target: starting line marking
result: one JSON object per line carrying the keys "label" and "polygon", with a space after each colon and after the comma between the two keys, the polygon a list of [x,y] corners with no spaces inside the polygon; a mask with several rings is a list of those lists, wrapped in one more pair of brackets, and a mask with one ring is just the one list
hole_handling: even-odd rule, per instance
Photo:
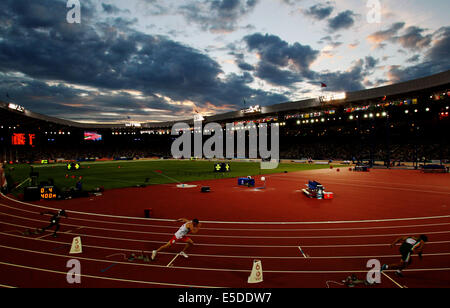
{"label": "starting line marking", "polygon": [[400,288],[404,288],[405,287],[401,285],[394,280],[388,275],[386,273],[382,272],[383,275],[389,279]]}
{"label": "starting line marking", "polygon": [[166,267],[171,267],[174,262],[180,254],[177,254],[172,260]]}

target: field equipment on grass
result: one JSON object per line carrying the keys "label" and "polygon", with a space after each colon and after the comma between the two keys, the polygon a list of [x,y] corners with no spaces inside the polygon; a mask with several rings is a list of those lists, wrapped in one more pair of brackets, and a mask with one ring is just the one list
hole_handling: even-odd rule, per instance
{"label": "field equipment on grass", "polygon": [[326,200],[333,199],[335,195],[331,192],[326,192],[324,186],[316,181],[310,181],[308,182],[310,183],[306,184],[306,188],[301,190],[310,198],[323,199],[328,199]]}

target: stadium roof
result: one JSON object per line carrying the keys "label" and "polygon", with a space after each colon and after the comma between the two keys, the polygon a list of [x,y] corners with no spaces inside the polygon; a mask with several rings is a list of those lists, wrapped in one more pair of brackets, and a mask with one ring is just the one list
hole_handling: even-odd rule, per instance
{"label": "stadium roof", "polygon": [[[323,107],[324,101],[331,106],[336,106],[357,103],[361,103],[382,98],[386,96],[390,97],[415,93],[425,90],[439,87],[450,86],[450,70],[448,71],[418,79],[382,87],[346,93],[345,98],[341,97],[334,99],[331,97],[321,97],[292,102],[287,102],[274,105],[261,107],[259,112],[254,114],[243,112],[242,110],[206,117],[203,121],[208,122],[238,121],[253,116],[266,116],[287,112],[294,112]],[[11,103],[0,102],[0,108],[36,119],[44,121],[77,128],[92,129],[102,129],[124,128],[128,126],[127,124],[105,124],[81,123],[48,116],[33,112]],[[167,122],[141,123],[141,127],[146,128],[153,128],[172,127],[176,122],[183,122],[193,124],[193,119]]]}

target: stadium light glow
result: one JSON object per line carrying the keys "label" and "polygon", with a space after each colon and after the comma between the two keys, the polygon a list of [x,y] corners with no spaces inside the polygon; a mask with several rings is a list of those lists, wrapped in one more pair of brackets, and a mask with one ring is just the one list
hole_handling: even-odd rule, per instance
{"label": "stadium light glow", "polygon": [[11,103],[9,103],[8,106],[9,109],[15,110],[20,112],[24,112],[25,110],[25,108],[19,105]]}
{"label": "stadium light glow", "polygon": [[320,100],[323,102],[329,102],[338,100],[342,100],[346,99],[346,93],[338,93],[327,96],[324,96],[320,97]]}

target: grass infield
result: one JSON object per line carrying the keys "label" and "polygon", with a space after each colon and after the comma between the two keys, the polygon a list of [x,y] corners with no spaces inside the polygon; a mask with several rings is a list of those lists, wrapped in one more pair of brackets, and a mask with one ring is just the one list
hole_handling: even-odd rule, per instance
{"label": "grass infield", "polygon": [[[306,170],[330,168],[329,165],[282,163],[276,169],[260,170],[260,163],[252,162],[230,162],[231,171],[226,173],[214,173],[214,162],[210,161],[141,160],[139,161],[124,161],[90,162],[80,163],[82,169],[75,171],[68,171],[65,164],[33,165],[34,171],[39,173],[38,182],[46,181],[53,179],[56,187],[61,189],[74,187],[81,175],[82,179],[83,190],[90,190],[102,186],[106,189],[133,187],[140,185],[151,185],[175,183],[184,183],[205,180],[274,174],[274,173],[293,172]],[[20,184],[30,176],[31,165],[14,165],[5,167],[8,180],[16,184]],[[23,192],[23,186],[12,193],[17,194]]]}

